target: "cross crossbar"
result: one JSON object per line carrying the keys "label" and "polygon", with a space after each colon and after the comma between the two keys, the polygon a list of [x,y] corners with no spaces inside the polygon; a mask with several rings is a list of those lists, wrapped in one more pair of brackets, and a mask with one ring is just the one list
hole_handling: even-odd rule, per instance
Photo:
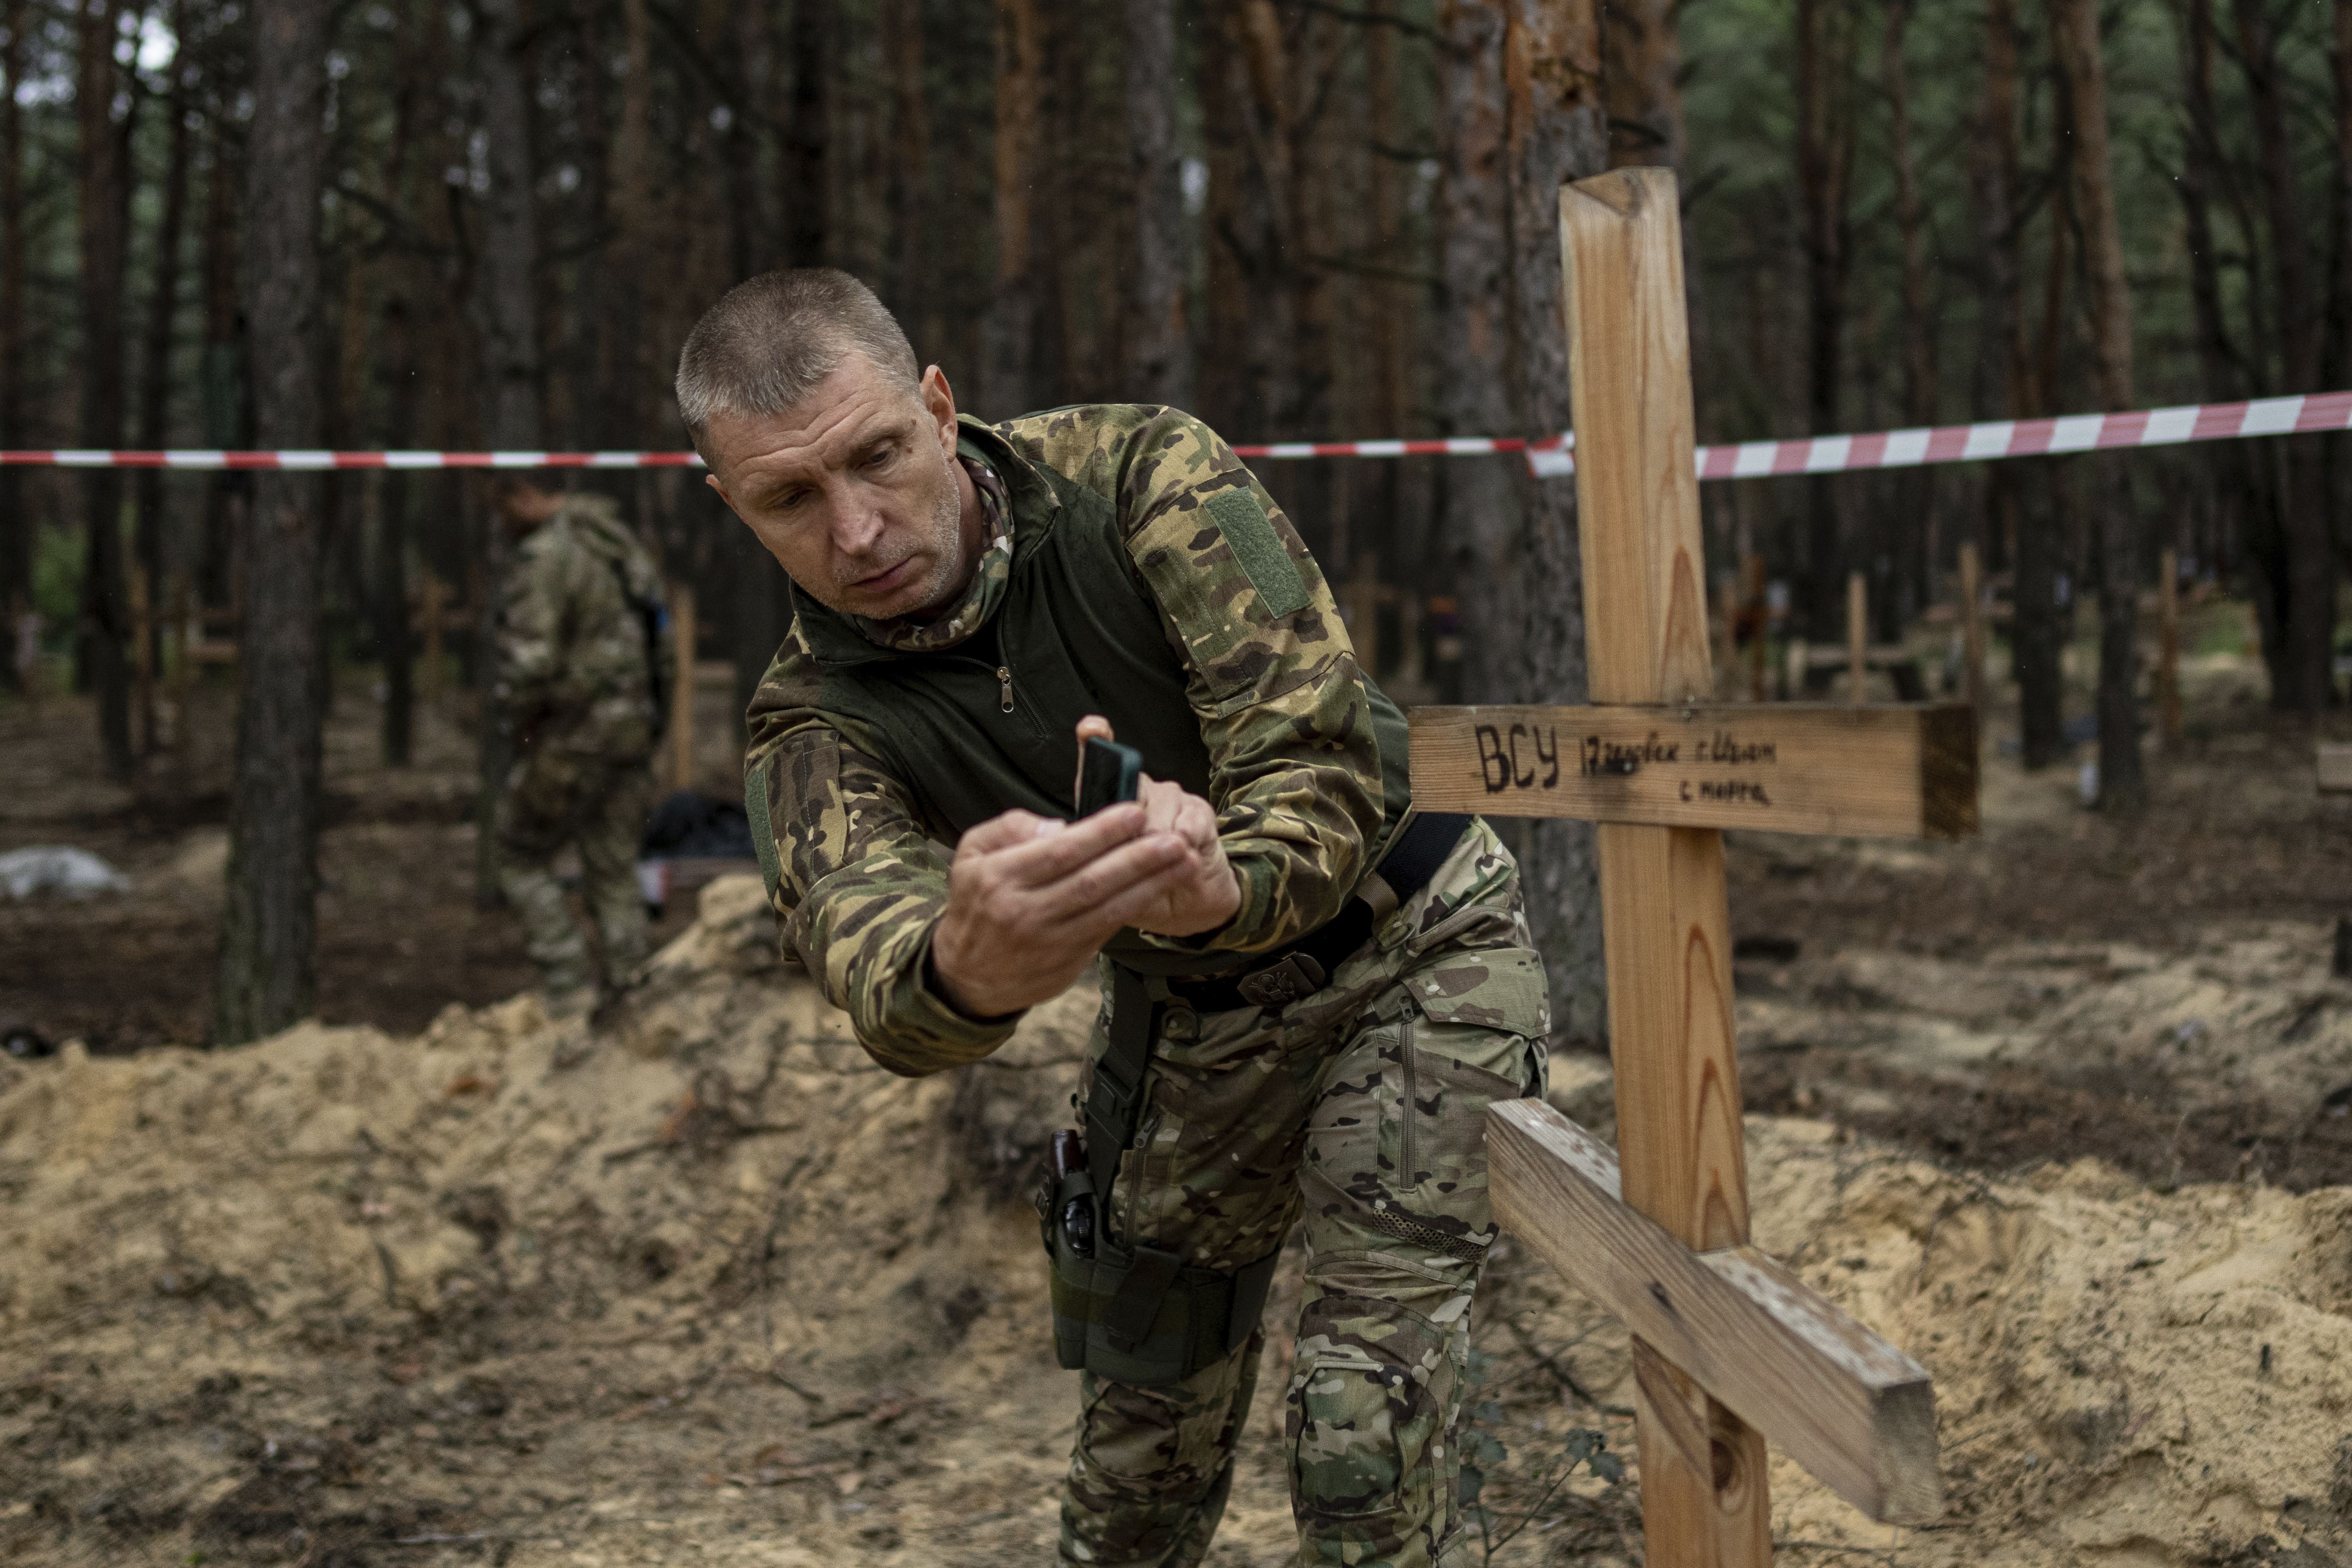
{"label": "cross crossbar", "polygon": [[1735,827],[1816,833],[1959,836],[1976,829],[1978,743],[1971,708],[1715,705],[1692,441],[1692,410],[1676,183],[1671,170],[1625,169],[1562,188],[1560,212],[1591,706],[1418,709],[1411,716],[1414,802],[1425,809],[1594,820],[1617,1103],[1617,1154],[1540,1102],[1498,1102],[1487,1113],[1491,1193],[1500,1220],[1630,1326],[1647,1561],[1658,1568],[1760,1568],[1771,1556],[1764,1435],[1874,1519],[1925,1521],[1940,1509],[1932,1388],[1926,1372],[1750,1244],[1721,830]]}
{"label": "cross crossbar", "polygon": [[1973,710],[1962,704],[1916,707],[1728,704],[1562,707],[1489,706],[1414,708],[1410,716],[1413,800],[1425,810],[1677,826],[1862,836],[1964,837],[1977,829],[1978,750]]}

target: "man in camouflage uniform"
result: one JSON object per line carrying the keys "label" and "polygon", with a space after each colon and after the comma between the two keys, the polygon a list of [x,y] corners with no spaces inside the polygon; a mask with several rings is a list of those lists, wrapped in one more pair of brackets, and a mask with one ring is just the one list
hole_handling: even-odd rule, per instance
{"label": "man in camouflage uniform", "polygon": [[667,689],[667,653],[659,630],[660,578],[653,561],[608,498],[584,492],[560,496],[518,481],[501,497],[500,515],[522,538],[509,577],[499,623],[499,693],[519,752],[496,815],[502,893],[524,923],[528,951],[541,971],[551,1013],[572,1016],[594,1005],[600,976],[552,866],[563,846],[577,847],[583,900],[596,929],[602,981],[608,993],[620,988],[646,954],[647,926],[635,864],[651,787],[648,760],[658,735],[656,674]]}
{"label": "man in camouflage uniform", "polygon": [[[721,494],[793,577],[796,617],[751,710],[746,797],[784,935],[879,1063],[911,1076],[977,1061],[1100,956],[1108,994],[1147,987],[1156,1021],[1137,1131],[1118,1155],[1104,1229],[1209,1281],[1259,1270],[1303,1218],[1308,1263],[1286,1415],[1290,1481],[1305,1563],[1460,1564],[1468,1552],[1455,1487],[1472,1295],[1493,1237],[1482,1129],[1488,1103],[1542,1092],[1547,988],[1521,911],[1515,862],[1481,821],[1452,819],[1417,892],[1383,900],[1385,853],[1411,836],[1402,716],[1360,668],[1320,571],[1272,498],[1213,432],[1164,407],[1080,406],[988,425],[958,415],[941,371],[923,371],[879,303],[842,274],[804,271],[752,279],[703,318],[680,360],[679,402]],[[1264,1337],[1239,1295],[1227,1349],[1148,1385],[1086,1371],[1060,1532],[1065,1563],[1200,1563],[1224,1504]],[[1069,820],[1076,739],[1113,727],[1147,758],[1140,802]],[[1095,1112],[1118,1024],[1106,1006],[1086,1084]],[[1300,969],[1292,959],[1351,918],[1349,949]]]}

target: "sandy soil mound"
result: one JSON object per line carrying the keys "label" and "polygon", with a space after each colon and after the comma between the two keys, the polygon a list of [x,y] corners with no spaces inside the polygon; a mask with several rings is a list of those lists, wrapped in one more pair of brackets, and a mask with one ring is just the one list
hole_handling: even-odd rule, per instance
{"label": "sandy soil mound", "polygon": [[[306,1027],[250,1050],[0,1065],[0,1561],[22,1563],[1036,1563],[1048,1560],[1073,1382],[1050,1365],[1028,1181],[1037,1145],[1064,1115],[1094,999],[1079,992],[1040,1012],[995,1061],[950,1078],[910,1083],[873,1069],[803,979],[779,967],[753,884],[714,883],[698,923],[664,952],[633,1013],[604,1035],[547,1021],[532,1000],[446,1014],[420,1037]],[[1941,1527],[1895,1535],[1777,1466],[1774,1523],[1795,1562],[1820,1544],[1927,1564],[2352,1561],[2352,1249],[2346,1193],[2224,1185],[2158,1195],[2091,1161],[1996,1184],[1898,1155],[1815,1121],[1750,1122],[1759,1240],[1936,1370],[1953,1511]],[[1538,1506],[1565,1430],[1595,1426],[1630,1454],[1623,1339],[1570,1289],[1506,1244],[1487,1299],[1480,1426],[1507,1451],[1487,1489],[1498,1563],[1629,1556],[1632,1489],[1577,1476]],[[1275,1413],[1259,1410],[1216,1563],[1275,1564],[1289,1551]],[[1558,1097],[1589,1117],[1606,1104],[1588,1064],[1563,1061]]]}

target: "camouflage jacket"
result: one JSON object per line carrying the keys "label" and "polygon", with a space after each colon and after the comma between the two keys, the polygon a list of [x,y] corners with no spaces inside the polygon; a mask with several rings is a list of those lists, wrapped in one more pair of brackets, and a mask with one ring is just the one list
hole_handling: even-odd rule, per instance
{"label": "camouflage jacket", "polygon": [[[1396,714],[1356,667],[1351,643],[1317,565],[1271,497],[1220,439],[1192,416],[1155,406],[1090,405],[1029,415],[991,428],[966,421],[966,466],[977,444],[1017,470],[1003,477],[975,473],[986,506],[1049,490],[1019,465],[1042,465],[1111,504],[1139,578],[1184,665],[1185,697],[1209,758],[1208,794],[1244,894],[1235,919],[1205,937],[1142,939],[1212,959],[1281,948],[1336,915],[1366,869],[1385,821],[1402,810],[1396,758],[1386,792],[1372,707]],[[956,1012],[927,981],[929,938],[946,904],[950,831],[927,816],[912,789],[856,741],[856,727],[820,707],[821,674],[798,616],[750,709],[746,794],[785,936],[833,1002],[847,1009],[865,1048],[882,1064],[908,1075],[937,1071],[981,1058],[1010,1036],[1016,1019],[973,1020]],[[992,548],[964,605],[893,646],[935,648],[942,625],[970,636],[1003,591],[1006,552]],[[878,643],[901,629],[861,627]]]}
{"label": "camouflage jacket", "polygon": [[569,496],[559,512],[523,538],[509,572],[499,622],[499,694],[519,742],[606,758],[633,758],[649,755],[657,737],[643,618],[631,597],[658,604],[662,582],[651,557],[622,520],[614,502],[599,495]]}

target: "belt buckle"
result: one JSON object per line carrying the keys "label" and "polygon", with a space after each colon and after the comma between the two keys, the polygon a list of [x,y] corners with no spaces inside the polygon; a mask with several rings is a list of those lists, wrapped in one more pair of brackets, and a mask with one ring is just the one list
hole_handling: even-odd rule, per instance
{"label": "belt buckle", "polygon": [[1320,990],[1327,977],[1321,966],[1304,954],[1291,953],[1277,963],[1242,977],[1235,988],[1245,1000],[1261,1009],[1285,1006]]}

